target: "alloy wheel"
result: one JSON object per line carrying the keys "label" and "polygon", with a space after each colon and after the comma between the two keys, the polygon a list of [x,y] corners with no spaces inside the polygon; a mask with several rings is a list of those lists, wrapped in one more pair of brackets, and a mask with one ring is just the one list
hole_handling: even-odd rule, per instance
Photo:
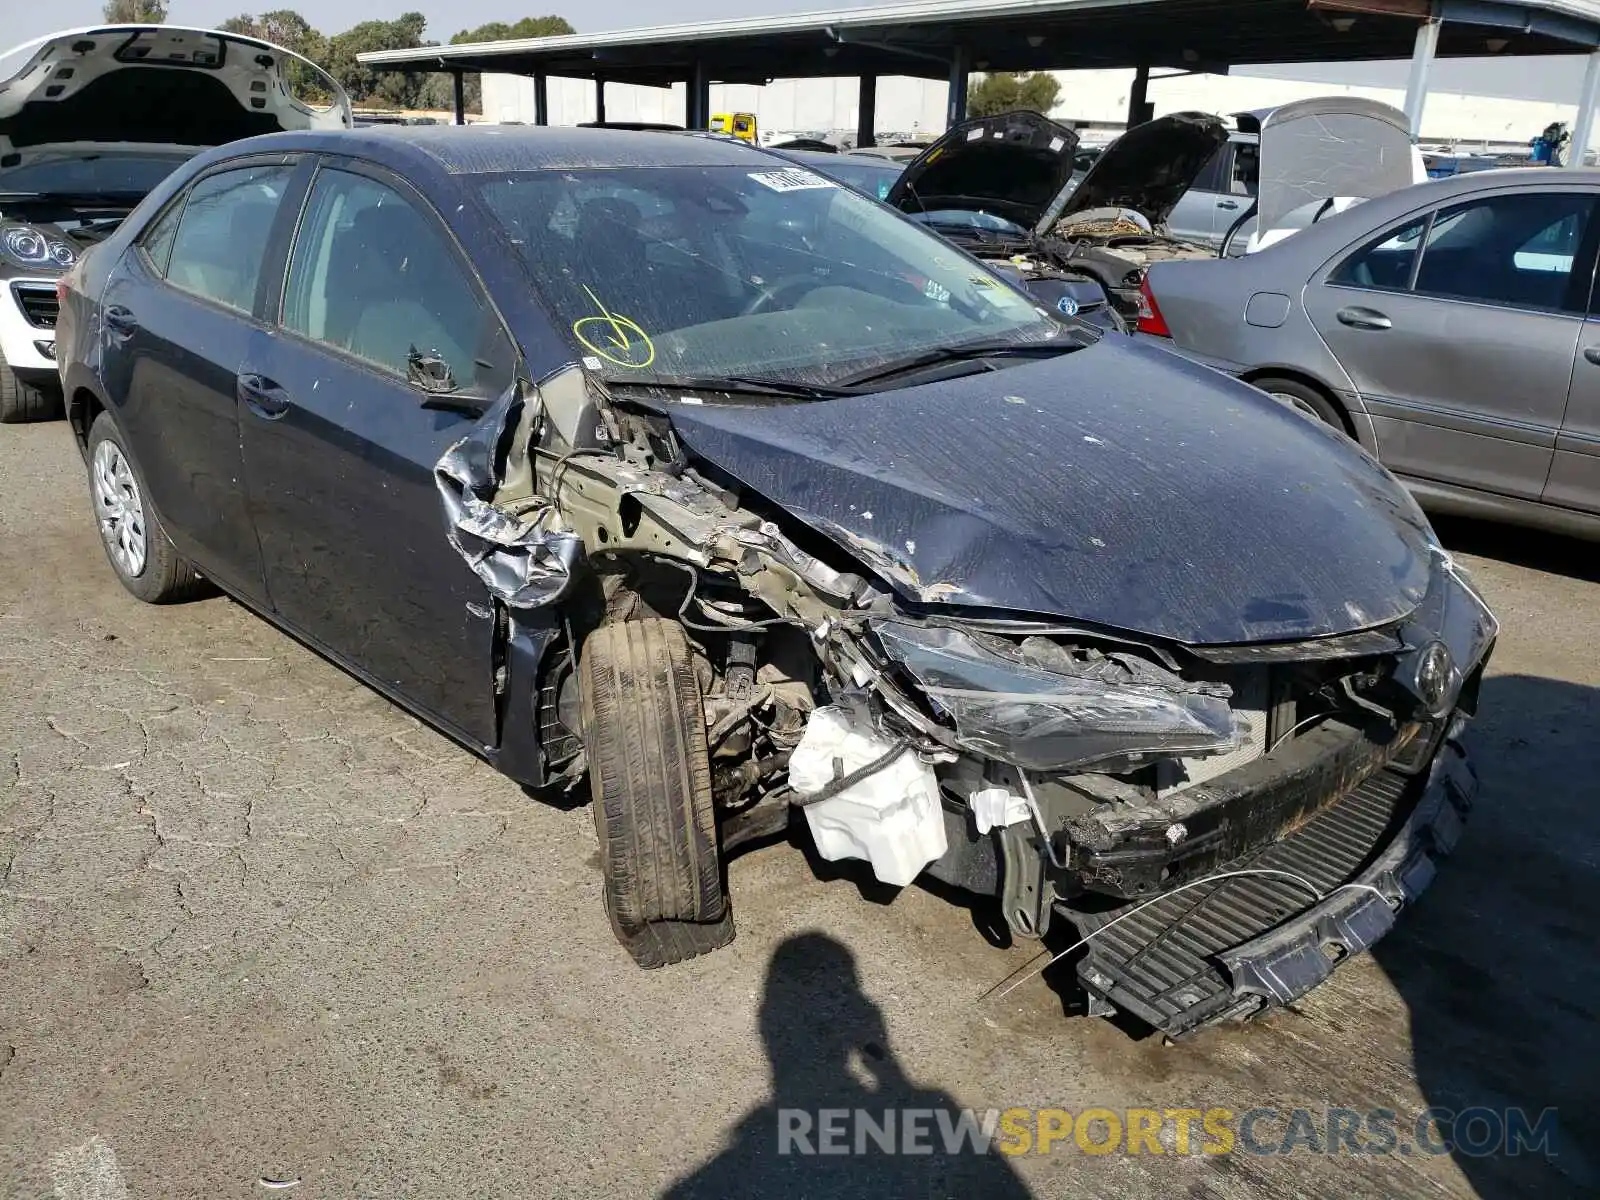
{"label": "alloy wheel", "polygon": [[118,570],[127,578],[136,578],[143,572],[147,559],[147,531],[140,492],[129,462],[119,446],[108,440],[99,442],[94,451],[91,474],[96,513],[101,532],[109,553]]}

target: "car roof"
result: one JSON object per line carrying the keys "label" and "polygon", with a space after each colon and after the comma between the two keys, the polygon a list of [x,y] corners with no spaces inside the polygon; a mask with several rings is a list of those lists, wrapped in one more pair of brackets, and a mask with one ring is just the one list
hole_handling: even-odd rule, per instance
{"label": "car roof", "polygon": [[741,140],[705,137],[685,137],[682,132],[512,125],[434,126],[377,125],[341,131],[275,134],[233,143],[212,159],[269,151],[310,150],[361,157],[400,169],[427,168],[451,175],[590,168],[680,166],[697,167],[746,165],[756,156],[773,157]]}

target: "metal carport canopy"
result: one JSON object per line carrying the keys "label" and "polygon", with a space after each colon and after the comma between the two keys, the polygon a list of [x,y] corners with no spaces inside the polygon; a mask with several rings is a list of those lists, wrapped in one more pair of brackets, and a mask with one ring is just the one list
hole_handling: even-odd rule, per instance
{"label": "metal carport canopy", "polygon": [[901,75],[948,78],[954,63],[974,71],[1149,67],[1221,72],[1234,65],[1406,58],[1412,54],[1420,21],[1440,18],[1437,55],[1453,57],[1591,52],[1600,46],[1600,0],[915,0],[909,3],[751,19],[725,20],[552,37],[374,52],[358,56],[365,65],[408,71],[483,71],[576,77],[663,87],[689,78],[732,83],[762,83],[778,78]]}

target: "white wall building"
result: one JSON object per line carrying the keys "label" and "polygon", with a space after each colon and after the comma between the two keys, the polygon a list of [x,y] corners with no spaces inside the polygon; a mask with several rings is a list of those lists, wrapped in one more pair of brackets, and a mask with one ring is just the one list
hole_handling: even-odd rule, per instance
{"label": "white wall building", "polygon": [[[1404,88],[1290,79],[1292,67],[1256,68],[1256,74],[1198,75],[1152,79],[1148,93],[1158,115],[1183,109],[1227,113],[1266,107],[1309,96],[1340,94],[1364,96],[1403,108]],[[1525,145],[1551,121],[1574,122],[1577,102],[1565,103],[1433,89],[1428,92],[1421,142]],[[854,130],[857,122],[858,85],[856,79],[777,80],[766,86],[712,85],[710,111],[754,111],[763,130]],[[1124,124],[1133,72],[1129,69],[1059,72],[1061,100],[1052,115],[1060,120],[1112,129]],[[886,132],[939,133],[944,127],[947,89],[945,82],[886,76],[878,82],[876,128]],[[686,107],[684,86],[667,89],[611,84],[606,90],[606,116],[611,120],[684,123]],[[535,122],[533,81],[525,76],[487,75],[483,76],[484,120]],[[595,119],[595,89],[591,81],[551,77],[547,83],[550,123],[568,125]],[[1362,64],[1349,64],[1349,77],[1373,74]],[[1541,60],[1523,59],[1530,68]]]}

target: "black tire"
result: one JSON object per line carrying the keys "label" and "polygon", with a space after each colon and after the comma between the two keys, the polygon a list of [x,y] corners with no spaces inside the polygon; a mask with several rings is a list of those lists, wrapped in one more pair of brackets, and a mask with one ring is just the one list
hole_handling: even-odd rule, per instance
{"label": "black tire", "polygon": [[[108,561],[123,586],[138,599],[152,604],[175,603],[195,598],[209,592],[208,584],[189,562],[177,552],[149,501],[149,492],[137,463],[128,452],[118,429],[108,413],[100,413],[91,427],[86,448],[91,503],[96,523]],[[97,490],[96,472],[101,444],[111,446],[127,467],[132,480],[132,498],[137,504],[142,516],[144,554],[142,566],[134,572],[114,551],[106,520],[106,509]]]}
{"label": "black tire", "polygon": [[59,394],[22,382],[8,366],[4,357],[0,354],[0,423],[24,423],[54,419],[63,415],[63,404]]}
{"label": "black tire", "polygon": [[1318,389],[1296,380],[1278,377],[1262,377],[1251,381],[1253,385],[1301,411],[1322,421],[1343,433],[1350,435],[1351,429],[1339,407]]}
{"label": "black tire", "polygon": [[601,625],[585,640],[580,666],[582,722],[596,827],[601,846],[605,907],[616,936],[641,968],[654,968],[686,960],[727,945],[735,936],[732,914],[721,876],[702,701],[683,629],[671,621],[650,617]]}

